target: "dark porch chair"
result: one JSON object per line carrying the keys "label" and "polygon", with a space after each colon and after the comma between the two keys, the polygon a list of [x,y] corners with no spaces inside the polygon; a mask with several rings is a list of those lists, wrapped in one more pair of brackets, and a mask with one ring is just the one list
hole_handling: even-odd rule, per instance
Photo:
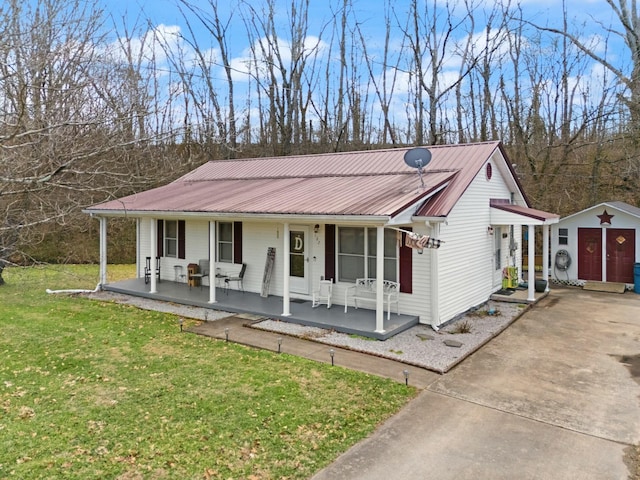
{"label": "dark porch chair", "polygon": [[[146,257],[146,262],[144,272],[145,285],[149,283],[152,272],[151,261],[151,257]],[[155,275],[156,273],[158,280],[159,282],[160,280],[160,257],[156,257]]]}
{"label": "dark porch chair", "polygon": [[237,276],[228,276],[225,280],[225,290],[227,294],[230,282],[236,282],[237,285],[242,291],[244,294],[243,277],[244,277],[247,265],[243,263],[240,271]]}

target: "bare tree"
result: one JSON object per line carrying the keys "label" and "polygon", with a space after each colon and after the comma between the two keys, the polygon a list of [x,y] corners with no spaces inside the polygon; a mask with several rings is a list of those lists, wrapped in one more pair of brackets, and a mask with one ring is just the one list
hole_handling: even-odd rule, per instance
{"label": "bare tree", "polygon": [[154,184],[156,170],[162,167],[162,154],[151,160],[143,153],[158,147],[149,140],[157,137],[157,125],[147,101],[149,86],[134,55],[122,55],[118,62],[104,45],[110,45],[103,15],[97,5],[78,0],[72,5],[62,0],[42,0],[28,3],[11,0],[0,13],[0,97],[2,104],[0,125],[0,262],[23,261],[43,241],[50,240],[59,246],[63,243],[63,232],[71,228],[82,231],[89,221],[80,211],[82,207],[112,197],[117,197]]}

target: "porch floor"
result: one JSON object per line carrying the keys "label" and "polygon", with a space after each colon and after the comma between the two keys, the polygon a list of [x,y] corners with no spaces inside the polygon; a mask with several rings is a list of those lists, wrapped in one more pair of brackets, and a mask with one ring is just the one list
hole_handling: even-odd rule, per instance
{"label": "porch floor", "polygon": [[499,301],[513,303],[522,303],[526,304],[531,303],[535,303],[547,296],[550,292],[534,292],[535,301],[528,300],[528,289],[517,288],[519,289],[512,289],[508,290],[512,293],[506,294],[500,293],[501,291],[495,293],[491,295],[490,299],[495,301]]}
{"label": "porch floor", "polygon": [[216,304],[209,304],[209,286],[189,288],[188,284],[163,280],[157,283],[157,293],[150,294],[150,284],[145,284],[143,278],[137,278],[104,285],[104,290],[157,300],[212,309],[226,312],[251,314],[292,323],[332,330],[349,334],[355,334],[379,340],[385,340],[418,324],[418,316],[392,314],[389,320],[384,316],[383,332],[375,332],[375,310],[349,307],[348,312],[344,314],[344,306],[334,304],[329,310],[324,304],[313,309],[311,300],[290,299],[290,316],[283,316],[283,297],[269,295],[266,299],[256,293],[246,292],[230,289],[216,288]]}

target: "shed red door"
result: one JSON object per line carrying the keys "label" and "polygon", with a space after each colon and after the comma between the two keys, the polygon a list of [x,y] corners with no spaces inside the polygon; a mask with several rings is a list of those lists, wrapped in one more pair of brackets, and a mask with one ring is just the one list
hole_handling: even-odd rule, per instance
{"label": "shed red door", "polygon": [[634,283],[634,275],[633,268],[635,257],[635,229],[607,229],[606,240],[606,269],[608,282]]}
{"label": "shed red door", "polygon": [[582,280],[602,281],[602,230],[599,228],[578,228],[578,278]]}

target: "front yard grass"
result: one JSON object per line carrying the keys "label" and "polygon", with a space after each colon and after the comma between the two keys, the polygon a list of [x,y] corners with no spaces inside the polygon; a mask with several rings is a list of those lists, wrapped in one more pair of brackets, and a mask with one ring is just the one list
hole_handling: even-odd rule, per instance
{"label": "front yard grass", "polygon": [[[163,479],[167,478],[304,479],[331,462],[342,452],[366,436],[416,394],[415,389],[396,382],[283,354],[277,354],[180,332],[176,316],[123,305],[93,301],[80,296],[48,295],[45,288],[94,288],[98,277],[97,266],[7,268],[4,273],[7,284],[0,288],[0,478],[71,478]],[[133,276],[132,267],[109,266],[111,280]]]}

